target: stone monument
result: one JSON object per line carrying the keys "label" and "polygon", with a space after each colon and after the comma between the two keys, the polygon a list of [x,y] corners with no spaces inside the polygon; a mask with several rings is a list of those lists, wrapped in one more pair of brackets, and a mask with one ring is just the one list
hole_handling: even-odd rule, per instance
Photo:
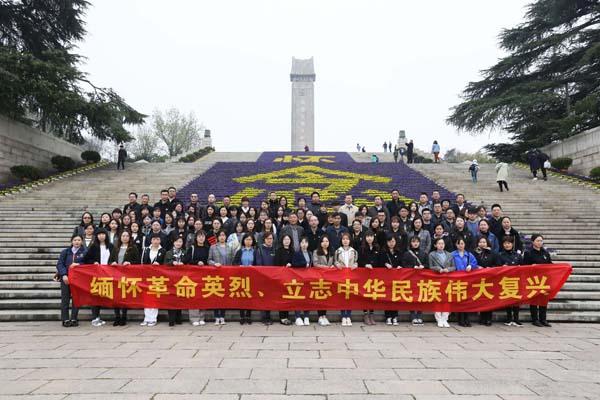
{"label": "stone monument", "polygon": [[405,145],[406,141],[406,135],[404,130],[400,130],[399,133],[397,144],[399,148]]}
{"label": "stone monument", "polygon": [[292,85],[291,136],[291,151],[303,151],[306,145],[312,152],[314,149],[314,82],[316,77],[314,69],[313,57],[306,59],[300,59],[292,58],[292,67],[290,77]]}

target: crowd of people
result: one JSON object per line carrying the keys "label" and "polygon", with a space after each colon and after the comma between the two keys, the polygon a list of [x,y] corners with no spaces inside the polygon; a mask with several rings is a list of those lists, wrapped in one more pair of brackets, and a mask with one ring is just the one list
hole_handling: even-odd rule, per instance
{"label": "crowd of people", "polygon": [[[229,195],[219,199],[210,193],[204,202],[194,193],[185,202],[177,196],[176,188],[171,188],[160,191],[160,201],[152,203],[149,195],[143,194],[138,203],[138,194],[130,192],[128,201],[124,206],[101,214],[97,221],[90,212],[84,212],[79,223],[74,229],[70,245],[60,253],[55,279],[61,284],[61,316],[63,327],[78,326],[78,309],[71,306],[68,270],[81,264],[124,265],[134,264],[155,265],[240,266],[277,266],[293,268],[349,269],[362,268],[426,268],[441,274],[510,265],[548,264],[552,262],[540,234],[531,235],[531,245],[526,247],[520,234],[513,226],[509,216],[503,215],[501,204],[493,204],[489,210],[484,205],[472,206],[461,193],[453,199],[443,199],[438,191],[421,193],[417,202],[404,203],[398,190],[391,191],[391,200],[386,202],[379,196],[375,196],[372,205],[355,205],[349,193],[340,204],[325,205],[316,191],[308,198],[297,198],[293,209],[286,197],[272,192],[256,207],[251,206],[249,198],[241,198],[241,204],[233,204]],[[281,310],[277,318],[281,324],[302,326],[311,324],[309,311]],[[546,307],[530,306],[532,323],[537,326],[548,326]],[[507,308],[505,326],[522,326],[519,316],[519,306]],[[204,325],[208,317],[204,310],[189,310],[189,322],[195,326]],[[157,324],[158,309],[145,308],[142,326],[153,326]],[[127,324],[127,309],[114,309],[114,326]],[[435,311],[434,316],[439,328],[449,327],[449,313]],[[399,325],[398,311],[384,311],[384,322],[388,325]],[[182,310],[168,310],[169,325],[182,324]],[[458,325],[469,327],[474,317],[471,313],[458,313]],[[352,310],[341,310],[341,326],[352,326]],[[103,326],[99,307],[92,307],[92,326]],[[478,317],[479,324],[492,326],[492,312],[481,312]],[[423,325],[423,312],[410,311],[410,320],[413,325]],[[249,310],[240,310],[240,324],[252,324],[252,314]],[[373,310],[363,310],[363,322],[368,325],[375,325]],[[225,324],[225,310],[214,310],[214,324]],[[318,325],[330,325],[326,311],[318,310]],[[262,322],[267,325],[274,323],[270,311],[261,311]]]}

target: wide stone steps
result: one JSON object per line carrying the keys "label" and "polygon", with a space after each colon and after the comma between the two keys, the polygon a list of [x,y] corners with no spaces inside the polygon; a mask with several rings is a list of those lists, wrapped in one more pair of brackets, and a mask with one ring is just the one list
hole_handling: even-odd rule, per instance
{"label": "wide stone steps", "polygon": [[[100,213],[124,206],[128,191],[151,194],[152,203],[156,201],[159,189],[173,185],[179,187],[211,167],[216,161],[255,161],[260,153],[212,153],[195,164],[128,165],[127,171],[117,173],[111,166],[28,191],[24,194],[0,201],[0,320],[58,319],[59,284],[51,281],[59,252],[66,244],[83,211],[90,210],[97,219]],[[466,166],[449,164],[435,165],[421,165],[413,166],[454,192],[464,193],[472,204],[483,204],[489,207],[498,201],[513,221],[513,225],[526,236],[538,231],[544,234],[547,246],[554,252],[553,258],[557,261],[572,262],[573,274],[555,301],[550,304],[550,318],[562,321],[600,321],[600,198],[597,191],[551,179],[547,182],[527,180],[526,171],[511,168],[511,192],[499,194],[492,165],[482,165],[477,186],[472,184]],[[89,311],[82,310],[82,318],[89,316]],[[65,203],[65,193],[69,193],[69,201]],[[107,309],[104,314],[110,316],[111,312]],[[134,316],[142,312],[132,311]]]}
{"label": "wide stone steps", "polygon": [[544,235],[546,245],[553,253],[553,261],[558,262],[570,262],[573,266],[573,273],[555,300],[550,303],[549,319],[562,321],[587,321],[600,322],[600,288],[598,284],[600,271],[600,192],[581,185],[576,185],[550,177],[548,181],[532,181],[527,171],[519,168],[511,167],[509,178],[510,192],[500,193],[495,181],[496,177],[493,165],[482,164],[478,177],[478,184],[472,183],[465,164],[443,164],[437,165],[420,164],[412,166],[451,191],[463,193],[472,205],[484,204],[488,209],[495,203],[501,203],[505,214],[510,216],[515,227],[526,236],[539,232]]}

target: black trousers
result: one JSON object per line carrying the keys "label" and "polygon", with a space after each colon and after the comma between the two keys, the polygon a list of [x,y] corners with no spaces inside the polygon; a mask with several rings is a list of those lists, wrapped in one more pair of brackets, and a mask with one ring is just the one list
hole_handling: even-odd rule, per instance
{"label": "black trousers", "polygon": [[117,163],[117,170],[119,170],[121,166],[124,171],[125,167],[125,160],[119,159]]}
{"label": "black trousers", "polygon": [[398,311],[394,310],[385,310],[384,312],[384,316],[386,319],[389,318],[397,318],[398,316]]}
{"label": "black trousers", "polygon": [[480,312],[479,319],[479,321],[483,323],[492,321],[492,317],[493,313],[492,311],[487,311],[485,312]]}
{"label": "black trousers", "polygon": [[168,317],[169,323],[181,323],[182,321],[182,310],[168,310]]}
{"label": "black trousers", "polygon": [[250,319],[251,317],[251,310],[239,310],[241,320],[242,319]]}
{"label": "black trousers", "polygon": [[497,181],[498,184],[501,192],[503,191],[503,186],[505,187],[507,191],[509,190],[508,185],[506,181]]}
{"label": "black trousers", "polygon": [[[71,299],[70,286],[66,284],[61,280],[60,284],[61,284],[61,321],[74,320],[78,320],[78,315],[79,309],[73,305],[74,306],[70,307]],[[69,318],[69,308],[71,308],[71,314]]]}
{"label": "black trousers", "polygon": [[127,309],[125,308],[115,308],[114,311],[115,317],[117,320],[121,320],[121,319],[126,321],[127,319]]}
{"label": "black trousers", "polygon": [[547,319],[547,306],[540,306],[530,305],[530,311],[532,322],[537,321],[546,321]]}
{"label": "black trousers", "polygon": [[507,318],[507,322],[519,321],[519,306],[512,306],[514,307],[510,307],[506,308]]}
{"label": "black trousers", "polygon": [[413,163],[413,159],[414,157],[412,153],[408,153],[407,156],[407,163]]}
{"label": "black trousers", "polygon": [[92,318],[93,319],[99,318],[100,312],[100,307],[98,306],[94,306],[90,308],[92,309],[91,310]]}

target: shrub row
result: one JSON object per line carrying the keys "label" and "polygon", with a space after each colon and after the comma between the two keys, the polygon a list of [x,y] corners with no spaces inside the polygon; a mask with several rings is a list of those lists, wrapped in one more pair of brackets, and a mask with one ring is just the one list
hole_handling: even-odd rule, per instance
{"label": "shrub row", "polygon": [[178,162],[190,163],[195,161],[216,150],[212,147],[206,147],[199,150],[182,157],[179,158]]}

